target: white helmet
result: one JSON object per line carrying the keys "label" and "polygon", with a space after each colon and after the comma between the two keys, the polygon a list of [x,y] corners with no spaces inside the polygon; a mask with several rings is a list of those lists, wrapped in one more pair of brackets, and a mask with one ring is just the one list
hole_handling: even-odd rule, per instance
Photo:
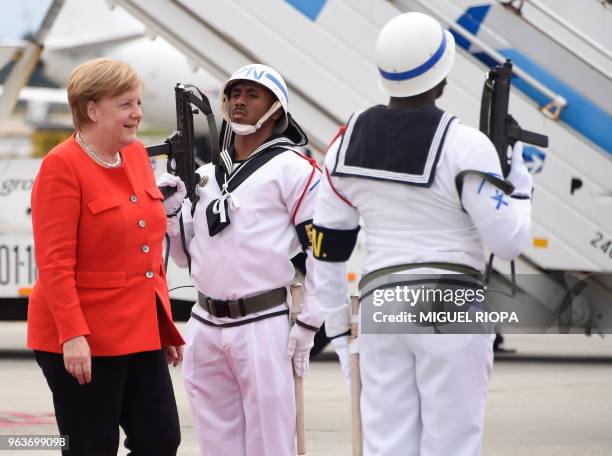
{"label": "white helmet", "polygon": [[[288,127],[288,91],[284,80],[278,72],[269,66],[261,64],[250,64],[243,67],[234,72],[221,88],[219,95],[219,101],[221,110],[224,118],[236,134],[241,135],[247,135],[256,132],[269,117],[280,108],[283,108],[283,118],[279,119],[275,131],[282,132]],[[252,81],[260,84],[268,89],[273,93],[277,100],[255,125],[247,125],[235,123],[231,121],[228,110],[228,101],[227,90],[231,84],[239,80],[243,80]]]}
{"label": "white helmet", "polygon": [[425,92],[431,89],[441,82],[449,73],[454,61],[455,51],[455,42],[452,34],[445,30],[436,20],[425,14],[416,12],[410,12],[398,16],[389,21],[379,33],[376,46],[377,64],[380,75],[379,85],[382,91],[391,96],[400,98],[414,96]]}

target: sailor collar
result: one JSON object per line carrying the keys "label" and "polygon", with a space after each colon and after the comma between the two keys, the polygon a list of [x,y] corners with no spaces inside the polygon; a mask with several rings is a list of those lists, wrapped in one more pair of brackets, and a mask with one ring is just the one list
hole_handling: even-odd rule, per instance
{"label": "sailor collar", "polygon": [[346,131],[343,136],[331,175],[365,178],[395,182],[410,185],[428,187],[432,185],[435,175],[435,169],[440,156],[446,134],[450,125],[457,118],[435,107],[416,109],[389,109],[381,104],[365,110],[357,112],[349,119]]}
{"label": "sailor collar", "polygon": [[224,121],[222,128],[222,140],[221,163],[215,166],[215,178],[223,196],[209,203],[206,210],[206,216],[210,236],[215,236],[230,224],[230,211],[238,209],[240,205],[237,198],[231,193],[249,177],[273,158],[282,153],[289,151],[294,151],[295,146],[304,146],[307,142],[307,136],[289,114],[289,126],[283,134],[276,134],[271,137],[254,151],[240,166],[234,169],[233,164],[234,149],[233,144],[233,134]]}

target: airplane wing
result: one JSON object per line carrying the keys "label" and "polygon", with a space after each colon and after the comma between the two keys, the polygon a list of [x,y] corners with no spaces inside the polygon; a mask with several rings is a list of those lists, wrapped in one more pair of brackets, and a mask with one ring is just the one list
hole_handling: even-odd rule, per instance
{"label": "airplane wing", "polygon": [[[48,8],[41,24],[33,37],[24,44],[22,51],[17,53],[13,52],[9,58],[17,57],[16,63],[4,83],[4,90],[2,96],[0,96],[0,122],[5,122],[11,114],[19,96],[19,92],[26,83],[33,71],[42,51],[42,44],[49,31],[51,26],[55,20],[64,0],[53,0]],[[6,55],[10,54],[9,50],[3,54]]]}
{"label": "airplane wing", "polygon": [[[43,103],[51,105],[68,105],[66,89],[62,88],[25,87],[21,89],[19,96],[19,101],[30,103]],[[0,84],[0,97],[4,90],[4,87]]]}

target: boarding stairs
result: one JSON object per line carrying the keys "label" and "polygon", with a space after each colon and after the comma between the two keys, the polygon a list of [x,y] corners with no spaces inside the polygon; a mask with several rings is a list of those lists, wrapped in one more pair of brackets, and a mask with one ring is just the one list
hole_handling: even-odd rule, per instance
{"label": "boarding stairs", "polygon": [[[189,57],[195,66],[201,66],[221,80],[243,65],[254,62],[266,63],[276,68],[286,80],[289,90],[291,111],[308,133],[313,148],[322,153],[340,125],[346,122],[351,113],[386,100],[378,88],[378,77],[375,65],[375,44],[378,31],[391,18],[404,11],[417,10],[428,12],[465,39],[475,42],[478,38],[456,22],[463,12],[450,1],[316,0],[260,0],[256,2],[240,0],[212,1],[190,0],[111,0],[145,23],[152,34],[159,34]],[[511,111],[525,129],[549,135],[551,148],[543,151],[531,147],[530,163],[534,173],[536,191],[533,212],[533,243],[526,250],[517,267],[518,272],[539,272],[543,270],[612,272],[612,160],[608,152],[563,121],[560,114],[571,106],[562,95],[547,87],[518,65],[518,77],[539,94],[540,102],[519,90],[513,90],[510,102]],[[481,93],[487,67],[468,50],[459,49],[441,107],[459,116],[464,123],[477,127]],[[604,295],[609,299],[612,295],[612,283],[603,283]]]}

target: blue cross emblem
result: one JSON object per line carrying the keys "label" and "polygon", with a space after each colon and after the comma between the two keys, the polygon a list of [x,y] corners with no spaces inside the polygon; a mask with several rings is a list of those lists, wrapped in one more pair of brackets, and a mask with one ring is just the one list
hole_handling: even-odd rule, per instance
{"label": "blue cross emblem", "polygon": [[507,206],[508,206],[508,202],[502,198],[505,196],[503,192],[499,190],[495,190],[495,196],[493,196],[489,197],[495,201],[496,201],[496,210],[499,210],[502,205]]}

